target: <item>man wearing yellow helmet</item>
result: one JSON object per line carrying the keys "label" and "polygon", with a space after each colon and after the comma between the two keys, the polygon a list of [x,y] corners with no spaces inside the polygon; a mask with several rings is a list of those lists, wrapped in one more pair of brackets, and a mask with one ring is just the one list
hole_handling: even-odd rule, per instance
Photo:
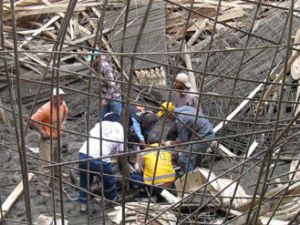
{"label": "man wearing yellow helmet", "polygon": [[[187,106],[175,107],[172,102],[164,102],[161,106],[159,111],[157,115],[160,117],[166,116],[167,119],[173,121],[170,129],[167,135],[167,139],[172,141],[168,143],[175,144],[181,143],[194,142],[190,145],[184,145],[185,150],[179,157],[179,164],[183,172],[184,171],[190,171],[195,169],[196,165],[197,156],[202,153],[204,153],[209,146],[209,144],[215,136],[211,123],[206,119],[201,110],[197,111],[195,107]],[[199,142],[199,140],[209,140],[209,142]],[[190,158],[189,152],[192,147],[192,154]]]}

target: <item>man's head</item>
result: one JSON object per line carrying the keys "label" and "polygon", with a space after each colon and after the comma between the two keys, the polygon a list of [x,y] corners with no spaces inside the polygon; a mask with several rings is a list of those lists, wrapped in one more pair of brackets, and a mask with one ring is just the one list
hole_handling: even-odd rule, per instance
{"label": "man's head", "polygon": [[91,59],[96,60],[100,59],[101,61],[101,53],[102,52],[98,51],[94,50],[96,51],[91,51],[87,52],[90,54],[88,54],[86,60],[87,58],[87,62],[91,63],[90,62],[93,60]]}
{"label": "man's head", "polygon": [[120,115],[116,113],[110,112],[111,113],[106,113],[104,116],[103,121],[118,122],[122,121],[121,120],[121,119]]}
{"label": "man's head", "polygon": [[157,114],[158,117],[164,117],[162,116],[166,115],[168,119],[172,119],[172,117],[173,117],[171,112],[175,109],[175,107],[173,103],[168,101],[165,102],[161,104],[159,112]]}
{"label": "man's head", "polygon": [[151,112],[147,112],[143,115],[142,122],[142,127],[147,129],[152,127],[154,123],[155,124],[157,121],[157,119],[155,114]]}
{"label": "man's head", "polygon": [[100,51],[89,51],[89,53],[87,57],[87,62],[90,63],[91,63],[92,60],[92,66],[95,70],[97,67],[97,65],[101,62],[102,58],[101,53]]}
{"label": "man's head", "polygon": [[175,79],[174,83],[174,87],[179,90],[185,90],[183,89],[189,88],[191,87],[191,83],[189,82],[189,78],[187,74],[183,73],[178,73]]}
{"label": "man's head", "polygon": [[57,94],[58,96],[58,104],[61,105],[62,105],[64,99],[65,91],[64,93],[63,89],[59,88],[60,89],[54,88],[53,89],[52,96],[52,100],[55,106],[56,104]]}
{"label": "man's head", "polygon": [[[123,126],[123,122],[122,118],[123,120],[122,116],[117,113],[111,112],[105,114],[103,119],[102,121],[118,122],[122,124]],[[131,127],[133,124],[133,122],[130,116],[128,119],[128,124],[129,122],[128,126]]]}

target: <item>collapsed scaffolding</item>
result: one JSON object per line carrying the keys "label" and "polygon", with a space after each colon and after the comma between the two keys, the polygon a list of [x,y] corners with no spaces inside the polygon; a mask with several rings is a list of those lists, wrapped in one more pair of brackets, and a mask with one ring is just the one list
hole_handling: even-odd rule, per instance
{"label": "collapsed scaffolding", "polygon": [[[1,151],[1,222],[30,224],[44,217],[39,217],[43,212],[37,208],[46,203],[52,209],[48,215],[57,223],[58,216],[61,224],[85,224],[111,223],[105,221],[106,214],[117,224],[275,224],[299,224],[299,155],[297,151],[299,106],[299,58],[298,45],[300,38],[299,1],[287,1],[279,3],[267,1],[153,1],[76,1],[42,1],[0,2],[1,51],[0,55],[1,89],[0,109],[2,130],[0,147]],[[170,99],[175,90],[171,87],[176,73],[183,70],[187,71],[199,95],[199,101],[208,119],[213,122],[217,144],[207,156],[212,160],[208,168],[199,168],[175,181],[177,197],[168,203],[161,204],[153,202],[150,197],[143,203],[128,201],[126,189],[127,176],[125,172],[118,175],[121,185],[119,202],[111,202],[116,207],[114,212],[106,206],[102,198],[98,212],[82,216],[77,214],[76,204],[66,189],[71,188],[75,192],[80,189],[76,181],[72,184],[68,179],[52,177],[52,198],[40,204],[34,196],[34,183],[29,182],[33,175],[41,175],[37,170],[38,156],[32,152],[33,143],[27,141],[35,135],[28,128],[28,120],[37,106],[49,99],[52,88],[63,87],[67,94],[66,99],[71,110],[65,133],[70,154],[62,158],[62,163],[52,165],[66,171],[73,170],[77,171],[79,143],[84,141],[89,135],[89,128],[98,120],[100,96],[95,92],[95,85],[100,79],[86,60],[87,52],[102,49],[102,54],[110,59],[121,76],[123,107],[128,108],[129,104],[140,104],[155,111],[159,109],[159,104]],[[15,173],[23,179],[23,196],[18,202],[19,207],[11,210],[24,212],[7,214],[12,205],[2,204],[14,187],[12,182],[5,186],[5,177]],[[163,141],[168,123],[161,119],[161,141]],[[10,156],[19,162],[17,168],[8,163]],[[123,155],[130,157],[138,152],[126,150]],[[171,148],[178,152],[189,142]],[[90,196],[100,197],[94,193],[89,191]],[[129,124],[124,123],[125,131]]]}

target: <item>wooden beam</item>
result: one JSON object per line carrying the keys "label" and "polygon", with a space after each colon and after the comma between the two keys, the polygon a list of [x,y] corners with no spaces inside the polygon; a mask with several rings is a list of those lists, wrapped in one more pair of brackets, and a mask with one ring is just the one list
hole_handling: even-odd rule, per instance
{"label": "wooden beam", "polygon": [[[0,215],[0,222],[2,222],[3,218],[7,215],[9,211],[15,202],[19,197],[22,194],[23,190],[23,181],[21,181],[11,193],[2,205],[3,217],[2,219],[1,214]],[[28,181],[29,183],[34,175],[33,173],[28,173]]]}
{"label": "wooden beam", "polygon": [[9,126],[10,128],[10,122],[8,118],[6,116],[6,112],[5,114],[4,108],[0,97],[0,121],[1,119],[4,123],[5,124]]}
{"label": "wooden beam", "polygon": [[32,35],[21,44],[19,48],[23,48],[22,47],[27,45],[34,37],[38,35],[45,30],[51,25],[55,22],[61,17],[59,16],[55,16],[53,17],[45,24],[40,28],[35,31]]}
{"label": "wooden beam", "polygon": [[184,58],[187,69],[190,70],[189,72],[188,70],[188,74],[189,80],[193,89],[196,90],[197,90],[197,87],[194,74],[191,70],[193,70],[192,65],[190,53],[189,55],[188,53],[189,51],[186,44],[184,44],[183,49],[184,47],[184,52],[188,54],[185,54],[184,53]]}
{"label": "wooden beam", "polygon": [[[291,56],[288,61],[286,71],[284,71],[284,68],[277,74],[275,79],[274,79],[273,83],[279,83],[281,82],[284,75],[284,72],[289,73],[291,69],[291,67],[294,61],[300,56],[300,52],[295,53],[297,54]],[[276,88],[280,86],[280,84],[271,84],[266,91],[263,96],[262,101],[266,101],[270,96],[276,89]],[[259,110],[257,107],[257,111]]]}

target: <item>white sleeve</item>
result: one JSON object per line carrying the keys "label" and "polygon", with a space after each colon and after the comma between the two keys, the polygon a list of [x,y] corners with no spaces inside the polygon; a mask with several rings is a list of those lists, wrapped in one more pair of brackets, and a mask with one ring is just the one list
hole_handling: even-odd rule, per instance
{"label": "white sleeve", "polygon": [[123,152],[124,150],[124,131],[123,126],[121,130],[120,128],[120,135],[118,135],[119,139],[120,142],[123,142],[121,143],[118,143],[118,150],[119,152]]}
{"label": "white sleeve", "polygon": [[123,152],[124,150],[124,144],[123,143],[119,143],[118,146],[118,152]]}

